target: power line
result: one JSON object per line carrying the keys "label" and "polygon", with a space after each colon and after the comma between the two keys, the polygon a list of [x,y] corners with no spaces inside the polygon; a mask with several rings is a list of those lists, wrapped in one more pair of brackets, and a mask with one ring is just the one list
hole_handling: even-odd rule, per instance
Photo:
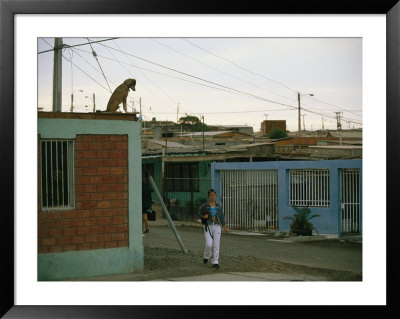
{"label": "power line", "polygon": [[100,69],[107,84],[109,88],[110,93],[112,93],[112,91],[109,84],[107,79],[104,73],[97,56],[96,52],[95,52],[89,39],[88,37],[87,39],[92,50],[92,53],[98,64]]}
{"label": "power line", "polygon": [[[83,44],[72,45],[68,45],[64,44],[63,47],[64,48],[70,48],[78,46],[88,45],[87,43],[83,43]],[[100,40],[96,41],[91,42],[93,43],[98,43],[113,40],[119,38],[110,38],[108,39]],[[54,48],[47,50],[38,52],[37,54],[40,54],[53,51],[56,49]],[[43,38],[39,38],[42,40],[46,42],[47,43]],[[51,44],[50,46],[52,47]]]}

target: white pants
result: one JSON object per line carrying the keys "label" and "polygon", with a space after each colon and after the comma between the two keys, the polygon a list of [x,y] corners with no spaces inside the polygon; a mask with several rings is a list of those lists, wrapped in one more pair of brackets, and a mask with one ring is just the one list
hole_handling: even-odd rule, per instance
{"label": "white pants", "polygon": [[204,258],[206,259],[210,259],[213,255],[212,264],[218,264],[219,254],[220,241],[221,233],[221,225],[217,224],[213,225],[209,225],[206,227],[204,227],[205,241],[205,245]]}

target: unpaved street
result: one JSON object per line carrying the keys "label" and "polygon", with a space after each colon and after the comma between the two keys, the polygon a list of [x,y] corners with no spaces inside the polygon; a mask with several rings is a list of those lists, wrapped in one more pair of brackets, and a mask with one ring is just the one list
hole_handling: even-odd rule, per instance
{"label": "unpaved street", "polygon": [[[223,231],[221,238],[220,263],[220,272],[228,273],[241,272],[264,273],[274,273],[282,275],[297,275],[299,280],[330,281],[362,281],[362,243],[343,239],[326,239],[321,241],[293,242],[274,239],[273,235],[258,235],[240,232],[227,233]],[[144,249],[145,268],[143,272],[130,274],[124,274],[99,278],[93,278],[88,280],[102,280],[125,281],[162,280],[191,276],[208,275],[217,272],[209,264],[203,265],[203,253],[204,241],[202,228],[198,227],[181,225],[176,227],[185,247],[187,252],[183,253],[179,244],[170,226],[164,225],[151,225],[150,232],[143,237]]]}

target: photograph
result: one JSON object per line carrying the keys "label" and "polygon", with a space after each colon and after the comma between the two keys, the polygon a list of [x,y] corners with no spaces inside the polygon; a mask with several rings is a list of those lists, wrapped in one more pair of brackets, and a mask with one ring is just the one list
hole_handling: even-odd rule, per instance
{"label": "photograph", "polygon": [[[276,306],[273,314],[316,311],[306,306],[327,305],[344,314],[344,306],[391,305],[379,309],[394,312],[391,282],[385,282],[391,271],[393,241],[387,241],[394,216],[385,213],[393,208],[392,188],[385,189],[397,174],[385,175],[387,169],[395,169],[396,155],[389,157],[382,169],[374,169],[379,161],[386,162],[386,147],[396,131],[398,71],[398,29],[399,5],[335,11],[352,15],[281,15],[277,14],[203,15],[192,8],[193,15],[146,15],[142,8],[134,15],[26,15],[13,5],[2,11],[2,57],[2,145],[14,145],[15,151],[2,156],[3,178],[16,187],[3,191],[2,198],[15,198],[14,203],[6,203],[6,209],[15,212],[3,220],[10,226],[4,233],[7,246],[1,315],[5,317],[58,317],[157,317],[164,313],[187,314],[195,309],[202,316],[210,304],[218,314],[247,311],[249,305]],[[47,13],[66,12],[65,6],[41,11]],[[17,27],[11,32],[3,32],[13,19]],[[72,6],[69,13],[80,13],[89,10]],[[108,5],[92,12],[104,13]],[[162,8],[149,11],[166,14]]]}

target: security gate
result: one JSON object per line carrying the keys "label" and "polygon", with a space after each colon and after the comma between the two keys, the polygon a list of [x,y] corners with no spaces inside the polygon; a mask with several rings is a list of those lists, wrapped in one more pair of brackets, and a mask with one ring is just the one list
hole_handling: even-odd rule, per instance
{"label": "security gate", "polygon": [[258,230],[267,229],[278,229],[278,171],[276,170],[221,170],[221,200],[223,207],[227,224],[229,228],[234,229]]}
{"label": "security gate", "polygon": [[360,233],[360,169],[341,169],[341,211],[342,229],[342,233]]}

